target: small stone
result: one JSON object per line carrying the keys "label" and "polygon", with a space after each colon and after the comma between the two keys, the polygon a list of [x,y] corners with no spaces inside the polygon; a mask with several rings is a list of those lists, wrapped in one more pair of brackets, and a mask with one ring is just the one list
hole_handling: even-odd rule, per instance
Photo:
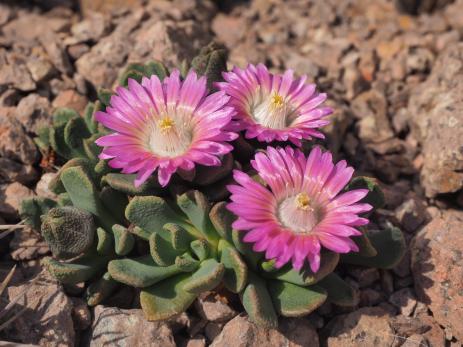
{"label": "small stone", "polygon": [[0,26],[1,26],[8,22],[12,16],[13,14],[13,12],[11,8],[6,4],[0,4]]}
{"label": "small stone", "polygon": [[219,41],[223,43],[228,47],[232,47],[238,43],[244,36],[246,32],[246,24],[243,17],[233,17],[220,13],[214,17],[211,28],[217,37]]}
{"label": "small stone", "polygon": [[92,13],[84,20],[73,25],[71,29],[71,33],[73,34],[73,37],[76,41],[76,43],[83,42],[91,41],[96,42],[102,37],[107,34],[110,28],[110,23],[107,17],[102,14],[98,13]]}
{"label": "small stone", "polygon": [[67,49],[67,51],[70,57],[75,60],[79,59],[79,58],[90,50],[90,48],[87,44],[81,43],[77,43],[79,44],[74,44],[69,46]]}
{"label": "small stone", "polygon": [[40,37],[40,41],[48,56],[50,60],[53,64],[57,70],[64,74],[70,75],[73,70],[72,66],[62,43],[58,36],[52,32],[47,32],[46,34]]}
{"label": "small stone", "polygon": [[8,185],[0,185],[0,215],[2,215],[8,219],[15,220],[18,216],[18,211],[23,200],[34,196],[34,192],[28,188],[19,183],[15,182]]}
{"label": "small stone", "polygon": [[411,198],[402,203],[395,211],[396,217],[401,225],[406,231],[411,232],[415,231],[425,222],[428,217],[426,213],[426,207],[423,202],[415,198]]}
{"label": "small stone", "polygon": [[151,322],[146,320],[141,310],[136,309],[126,310],[110,307],[105,307],[100,305],[95,307],[94,320],[90,333],[91,339],[88,346],[94,347],[108,345],[112,345],[116,340],[118,345],[125,346],[169,347],[175,347],[176,345],[170,327],[163,322]]}
{"label": "small stone", "polygon": [[0,119],[0,156],[6,158],[26,164],[34,164],[38,157],[38,151],[32,139],[27,135],[20,122],[12,117],[2,117]]}
{"label": "small stone", "polygon": [[54,108],[58,108],[63,107],[70,108],[75,110],[79,113],[82,114],[88,102],[88,98],[71,89],[70,90],[66,90],[59,93],[54,100],[52,104]]}
{"label": "small stone", "polygon": [[460,41],[460,32],[457,30],[452,30],[447,32],[446,32],[439,35],[436,40],[436,51],[439,52],[443,51],[447,47],[452,44],[455,44]]}
{"label": "small stone", "polygon": [[382,270],[381,273],[381,286],[384,291],[388,294],[391,294],[394,290],[393,277],[390,271],[386,270]]}
{"label": "small stone", "polygon": [[417,304],[417,299],[416,301],[415,295],[412,289],[408,288],[405,288],[393,293],[389,298],[389,302],[398,308],[403,315],[407,316],[411,316]]}
{"label": "small stone", "polygon": [[80,0],[80,7],[85,16],[90,16],[94,14],[94,12],[108,13],[117,11],[121,11],[121,8],[130,9],[135,7],[139,7],[143,4],[141,0],[114,0],[110,1],[104,0]]}
{"label": "small stone", "polygon": [[37,343],[42,346],[74,346],[75,333],[71,317],[72,307],[72,302],[63,292],[61,286],[45,272],[40,273],[40,280],[30,281],[18,286],[11,286],[7,289],[10,302],[20,296],[18,304],[22,307],[27,307],[29,308],[11,324],[9,332],[9,338],[27,343]]}
{"label": "small stone", "polygon": [[48,99],[37,94],[30,94],[23,98],[22,98],[17,107],[15,112],[15,116],[27,130],[37,133],[38,129],[47,126],[51,121],[51,107]]}
{"label": "small stone", "polygon": [[34,58],[27,61],[26,65],[31,75],[33,80],[38,83],[42,82],[48,79],[55,71],[53,66],[48,60],[39,58]]}
{"label": "small stone", "polygon": [[216,337],[210,346],[213,347],[237,347],[260,346],[266,346],[270,347],[285,346],[289,347],[308,346],[307,344],[310,340],[310,347],[315,347],[319,346],[319,341],[317,333],[307,320],[303,319],[286,318],[280,322],[278,330],[274,329],[262,328],[249,321],[248,317],[240,315],[230,321],[225,325],[221,334]]}
{"label": "small stone", "polygon": [[79,298],[71,298],[72,304],[73,302],[72,318],[74,325],[75,329],[82,331],[87,329],[91,325],[92,321],[92,317],[89,309],[87,303],[83,299]]}
{"label": "small stone", "polygon": [[19,62],[14,62],[10,64],[1,64],[4,66],[0,66],[0,90],[2,85],[7,86],[12,86],[17,89],[21,91],[27,92],[35,90],[36,85],[29,72],[29,71],[25,65]]}
{"label": "small stone", "polygon": [[197,310],[201,317],[209,321],[216,322],[224,322],[228,321],[237,315],[239,313],[234,310],[225,302],[219,297],[212,294],[207,294],[199,297],[195,304]]}
{"label": "small stone", "polygon": [[326,337],[326,346],[329,347],[368,347],[372,346],[383,347],[391,347],[395,339],[395,335],[389,324],[390,317],[388,312],[379,307],[365,307],[348,314],[335,317],[326,327],[322,334]]}
{"label": "small stone", "polygon": [[378,280],[380,278],[378,270],[374,268],[368,268],[358,267],[350,270],[349,273],[356,279],[360,288],[368,287]]}

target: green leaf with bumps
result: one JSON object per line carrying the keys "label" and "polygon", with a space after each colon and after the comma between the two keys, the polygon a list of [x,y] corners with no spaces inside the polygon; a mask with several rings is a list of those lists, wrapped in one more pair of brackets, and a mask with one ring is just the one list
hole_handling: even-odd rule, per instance
{"label": "green leaf with bumps", "polygon": [[219,285],[224,275],[225,271],[224,265],[218,262],[214,259],[207,259],[201,263],[199,268],[184,285],[183,289],[189,293],[198,294],[202,292],[211,290]]}
{"label": "green leaf with bumps", "polygon": [[55,125],[50,128],[50,145],[55,152],[62,157],[66,159],[71,159],[73,155],[72,151],[67,145],[64,138],[64,131],[66,124],[60,125]]}
{"label": "green leaf with bumps", "polygon": [[94,134],[88,138],[84,139],[82,142],[83,149],[83,153],[86,157],[95,162],[98,161],[98,157],[102,150],[102,147],[98,146],[95,141],[102,136],[100,135],[102,134]]}
{"label": "green leaf with bumps", "polygon": [[191,274],[183,273],[165,280],[141,291],[140,298],[140,302],[146,318],[151,321],[154,320],[163,320],[184,312],[194,301],[197,296],[184,290],[184,287],[191,277]]}
{"label": "green leaf with bumps", "polygon": [[64,192],[66,193],[63,193],[59,194],[57,200],[58,206],[62,207],[67,206],[73,206],[72,202],[68,193]]}
{"label": "green leaf with bumps", "polygon": [[84,111],[83,117],[87,126],[91,133],[95,133],[97,128],[97,125],[94,119],[93,115],[97,108],[97,105],[91,102],[89,102],[86,107]]}
{"label": "green leaf with bumps", "polygon": [[124,227],[120,225],[116,224],[112,226],[112,229],[114,236],[115,251],[117,255],[122,256],[129,254],[132,250],[135,244],[135,239],[131,233]]}
{"label": "green leaf with bumps", "polygon": [[125,209],[128,203],[128,199],[126,195],[109,187],[105,186],[107,187],[103,187],[100,193],[100,198],[106,210],[112,214],[121,224],[125,224],[126,222],[124,217]]}
{"label": "green leaf with bumps", "polygon": [[32,227],[36,230],[40,230],[41,222],[41,216],[47,214],[49,210],[57,206],[56,202],[48,198],[38,197],[34,197],[29,199],[25,199],[21,202],[20,213],[21,218],[24,222],[26,224]]}
{"label": "green leaf with bumps", "polygon": [[278,320],[272,300],[266,285],[265,281],[250,271],[248,278],[249,282],[241,295],[241,300],[246,311],[252,321],[260,326],[271,329],[278,327]]}
{"label": "green leaf with bumps", "polygon": [[61,174],[61,180],[73,203],[73,205],[94,214],[97,218],[99,223],[107,230],[111,230],[112,226],[113,225],[118,223],[116,221],[103,206],[99,197],[99,193],[94,184],[90,178],[81,167],[73,167],[65,169]]}
{"label": "green leaf with bumps", "polygon": [[337,265],[339,261],[339,254],[332,252],[323,252],[321,256],[321,261],[319,270],[314,274],[307,265],[303,267],[301,271],[295,270],[289,263],[282,268],[274,272],[266,272],[262,273],[263,276],[276,279],[287,282],[302,286],[308,286],[312,285],[316,283],[329,274],[333,272]]}
{"label": "green leaf with bumps", "polygon": [[119,287],[120,284],[112,278],[107,271],[101,278],[94,282],[89,285],[86,291],[86,300],[88,305],[92,307],[98,305],[111,296],[115,290]]}
{"label": "green leaf with bumps", "polygon": [[355,237],[351,238],[356,244],[359,248],[359,250],[358,254],[362,256],[363,257],[372,257],[377,255],[377,251],[373,246],[370,241],[366,233],[366,228],[359,227],[361,228],[358,228],[362,231],[362,235]]}
{"label": "green leaf with bumps", "polygon": [[214,227],[221,237],[227,241],[232,242],[232,223],[236,220],[236,216],[230,211],[226,208],[227,202],[217,202],[212,208],[209,214],[209,217]]}
{"label": "green leaf with bumps", "polygon": [[161,236],[160,233],[153,232],[149,239],[150,253],[154,261],[160,266],[166,266],[174,264],[176,257],[182,253],[182,252],[173,248],[172,243]]}
{"label": "green leaf with bumps", "polygon": [[144,288],[149,287],[167,278],[183,272],[178,266],[174,265],[162,267],[156,265],[151,256],[148,255],[132,259],[130,258],[111,260],[108,265],[108,271],[113,279],[124,284],[138,288]]}
{"label": "green leaf with bumps", "polygon": [[184,227],[188,228],[188,224],[184,217],[173,211],[171,207],[167,204],[165,200],[156,196],[136,196],[131,200],[126,209],[125,214],[126,218],[132,223],[149,233],[158,232],[162,229],[165,224],[170,223],[174,223]]}
{"label": "green leaf with bumps", "polygon": [[98,254],[105,255],[110,255],[114,254],[114,234],[110,233],[103,229],[104,228],[99,227],[98,229],[97,227],[97,238],[98,240],[96,249]]}
{"label": "green leaf with bumps", "polygon": [[215,246],[218,244],[219,236],[216,231],[209,218],[209,214],[210,208],[209,203],[204,195],[198,191],[189,191],[177,197],[177,203],[179,207],[188,217],[191,222],[196,228],[196,229],[202,233],[207,240]]}
{"label": "green leaf with bumps", "polygon": [[346,188],[346,190],[361,189],[366,189],[369,191],[367,196],[361,201],[364,203],[368,203],[374,207],[374,209],[382,208],[385,202],[385,198],[377,180],[373,178],[369,177],[360,176],[354,178],[349,184]]}
{"label": "green leaf with bumps", "polygon": [[341,258],[343,262],[351,264],[387,269],[395,267],[401,260],[406,250],[406,245],[404,237],[400,229],[393,227],[392,227],[378,231],[368,231],[367,235],[373,246],[377,251],[377,255],[372,257],[363,257],[356,253],[352,252],[347,254],[343,254]]}
{"label": "green leaf with bumps", "polygon": [[227,60],[227,52],[224,47],[212,42],[207,46],[201,49],[198,55],[194,57],[191,63],[191,67],[200,75],[206,75],[208,82],[208,88],[211,89],[214,82],[222,80],[222,72],[227,70],[226,62]]}
{"label": "green leaf with bumps", "polygon": [[156,177],[151,177],[138,188],[134,186],[134,181],[137,175],[133,174],[107,173],[102,179],[102,184],[106,184],[115,189],[126,194],[131,195],[160,195],[162,190],[158,182]]}
{"label": "green leaf with bumps", "polygon": [[66,190],[61,181],[61,176],[62,172],[68,168],[73,167],[81,167],[89,174],[91,173],[93,166],[89,160],[85,158],[73,158],[65,163],[58,172],[56,176],[49,182],[48,188],[56,194],[64,193]]}
{"label": "green leaf with bumps", "polygon": [[263,257],[263,253],[254,252],[252,249],[252,244],[244,242],[243,240],[245,233],[241,231],[233,230],[232,233],[232,240],[233,244],[238,251],[242,254],[246,261],[246,262],[251,269],[256,270],[260,267],[258,265]]}
{"label": "green leaf with bumps", "polygon": [[50,131],[49,127],[43,127],[38,129],[36,138],[34,138],[34,141],[40,149],[41,151],[45,152],[49,149],[50,145]]}
{"label": "green leaf with bumps", "polygon": [[323,279],[317,284],[326,290],[328,294],[328,300],[333,303],[339,306],[348,307],[355,306],[358,302],[358,292],[351,286],[335,273],[331,273]]}
{"label": "green leaf with bumps", "polygon": [[277,312],[283,316],[288,317],[298,317],[306,315],[312,312],[324,303],[327,297],[327,293],[322,287],[315,285],[308,287],[304,287],[286,282],[273,280],[268,282],[268,288],[273,301],[274,306]]}
{"label": "green leaf with bumps", "polygon": [[164,79],[169,73],[168,69],[166,68],[162,62],[158,61],[151,61],[146,64],[144,68],[144,75],[149,78],[150,76],[155,75],[161,80],[159,81],[163,81]]}
{"label": "green leaf with bumps", "polygon": [[44,258],[43,263],[49,272],[59,281],[65,284],[74,284],[87,281],[104,272],[106,268],[109,258],[98,255],[91,254],[87,254],[70,263],[61,262],[49,257]]}
{"label": "green leaf with bumps", "polygon": [[95,228],[93,217],[89,212],[72,206],[52,208],[47,214],[42,216],[42,223],[41,228],[42,234],[49,246],[52,252],[55,257],[67,259],[76,257],[88,250],[93,244],[96,226]]}
{"label": "green leaf with bumps", "polygon": [[87,156],[83,147],[83,141],[92,135],[88,129],[84,119],[80,117],[77,117],[72,119],[67,122],[64,128],[64,140],[67,146],[75,156],[87,157]]}
{"label": "green leaf with bumps", "polygon": [[198,239],[191,242],[190,247],[193,252],[197,257],[200,261],[202,261],[206,259],[210,256],[211,252],[211,248],[207,241],[203,239]]}
{"label": "green leaf with bumps", "polygon": [[110,100],[113,93],[111,90],[104,88],[99,88],[97,92],[97,95],[100,102],[106,107],[110,105]]}
{"label": "green leaf with bumps", "polygon": [[229,291],[236,293],[238,293],[242,291],[247,283],[248,273],[248,268],[238,251],[225,240],[220,240],[219,245],[221,263],[225,266],[225,272],[223,280],[224,284]]}
{"label": "green leaf with bumps", "polygon": [[163,229],[167,232],[170,237],[170,240],[173,248],[177,251],[186,251],[189,247],[194,238],[186,229],[179,225],[170,223],[164,225]]}
{"label": "green leaf with bumps", "polygon": [[192,255],[188,252],[187,252],[180,256],[177,256],[175,260],[175,265],[179,267],[182,271],[187,272],[192,272],[197,270],[200,264],[200,262],[192,257]]}
{"label": "green leaf with bumps", "polygon": [[59,108],[54,112],[53,117],[53,124],[56,126],[60,126],[64,125],[70,121],[71,119],[80,117],[78,113],[74,109],[66,108]]}

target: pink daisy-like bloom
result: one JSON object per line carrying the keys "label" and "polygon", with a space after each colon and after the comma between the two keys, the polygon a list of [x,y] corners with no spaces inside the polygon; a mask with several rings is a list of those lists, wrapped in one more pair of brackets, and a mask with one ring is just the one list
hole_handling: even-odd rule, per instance
{"label": "pink daisy-like bloom", "polygon": [[245,130],[245,138],[256,138],[260,141],[270,142],[275,141],[289,141],[300,147],[302,139],[324,138],[323,134],[316,129],[330,123],[325,117],[332,113],[332,108],[320,106],[326,99],[326,94],[317,92],[315,84],[306,84],[307,75],[297,79],[293,78],[293,70],[288,70],[282,75],[270,73],[264,64],[255,65],[250,64],[245,70],[236,67],[230,72],[222,73],[225,81],[216,83],[217,87],[231,96],[230,105],[234,107],[237,112],[234,121],[234,130]]}
{"label": "pink daisy-like bloom", "polygon": [[234,178],[238,185],[231,185],[227,187],[231,194],[231,202],[227,206],[237,217],[233,227],[246,233],[243,241],[253,243],[253,251],[264,252],[267,259],[276,259],[275,266],[279,268],[291,261],[294,268],[300,270],[307,259],[314,273],[319,270],[321,246],[338,253],[347,253],[351,251],[358,251],[358,247],[349,237],[362,235],[356,227],[368,224],[368,219],[361,217],[357,214],[373,209],[371,205],[358,202],[367,195],[367,189],[358,189],[340,193],[352,177],[354,169],[343,160],[334,165],[329,151],[324,153],[316,146],[307,158],[300,150],[267,147],[267,153],[258,152],[251,164],[270,189],[258,183],[243,172],[234,170]]}
{"label": "pink daisy-like bloom", "polygon": [[180,80],[179,70],[174,70],[162,83],[156,75],[143,78],[141,84],[129,78],[128,88],[118,87],[117,94],[111,97],[110,105],[105,112],[97,112],[96,120],[115,132],[97,139],[96,144],[105,147],[100,155],[100,159],[110,159],[109,166],[122,169],[122,173],[137,173],[134,186],[140,186],[157,169],[159,183],[163,186],[167,185],[171,177],[178,169],[189,171],[197,164],[208,166],[221,166],[220,156],[230,152],[233,148],[227,141],[234,140],[238,134],[224,130],[232,119],[234,111],[227,104],[229,97],[222,91],[207,95],[206,77],[197,78],[196,72],[190,71],[184,81]]}

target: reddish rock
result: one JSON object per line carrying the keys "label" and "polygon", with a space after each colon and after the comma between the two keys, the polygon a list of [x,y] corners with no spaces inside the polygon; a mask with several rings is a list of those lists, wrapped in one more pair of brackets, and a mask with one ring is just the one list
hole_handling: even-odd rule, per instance
{"label": "reddish rock", "polygon": [[34,196],[35,195],[33,191],[17,182],[7,185],[0,185],[0,214],[9,219],[16,219],[18,216],[18,211],[23,200]]}
{"label": "reddish rock", "polygon": [[150,322],[145,319],[142,311],[137,309],[127,310],[109,307],[104,307],[100,305],[95,307],[94,317],[94,322],[91,329],[91,340],[89,345],[92,347],[110,345],[117,341],[118,345],[129,346],[168,347],[176,347],[171,328],[163,322]]}
{"label": "reddish rock", "polygon": [[412,260],[412,268],[415,284],[415,290],[419,300],[427,304],[431,310],[436,321],[451,331],[459,340],[463,340],[463,304],[463,278],[460,273],[463,266],[462,250],[463,246],[463,212],[450,210],[444,212],[441,217],[436,217],[418,233],[411,244]]}
{"label": "reddish rock", "polygon": [[249,320],[246,316],[241,315],[236,317],[227,323],[220,334],[214,340],[210,346],[213,347],[239,347],[262,346],[275,347],[279,346],[296,347],[315,347],[319,346],[318,336],[315,330],[306,319],[299,319],[287,318],[280,321],[279,330],[262,328],[257,326]]}
{"label": "reddish rock", "polygon": [[77,111],[78,113],[82,114],[88,102],[88,98],[71,89],[60,92],[57,96],[53,101],[52,106],[56,108],[64,107],[73,109]]}
{"label": "reddish rock", "polygon": [[0,156],[26,164],[34,164],[36,161],[38,156],[38,152],[34,142],[26,133],[20,122],[12,117],[4,116],[0,116]]}
{"label": "reddish rock", "polygon": [[46,97],[43,97],[37,94],[30,94],[25,97],[21,99],[15,111],[15,116],[27,130],[37,133],[38,129],[47,125],[51,122],[51,108],[50,103]]}
{"label": "reddish rock", "polygon": [[70,347],[74,346],[75,333],[71,317],[72,307],[72,301],[64,294],[60,285],[46,273],[41,273],[38,281],[30,282],[17,286],[12,286],[7,289],[10,302],[18,296],[22,296],[18,303],[21,306],[27,306],[29,309],[24,312],[18,319],[13,322],[10,328],[9,336],[24,343],[37,343],[42,346]]}
{"label": "reddish rock", "polygon": [[212,294],[206,294],[200,296],[195,303],[196,308],[201,317],[209,321],[216,322],[224,322],[228,321],[237,315],[238,313],[219,297],[217,297]]}
{"label": "reddish rock", "polygon": [[424,162],[421,172],[422,184],[428,197],[433,197],[440,193],[456,192],[463,187],[463,103],[461,96],[463,89],[463,43],[459,43],[448,48],[445,52],[441,53],[434,66],[430,77],[423,83],[414,89],[409,102],[409,113],[411,117],[411,123],[414,136],[421,142]]}
{"label": "reddish rock", "polygon": [[326,347],[369,347],[373,346],[380,347],[393,347],[395,339],[394,330],[389,326],[390,314],[380,307],[365,307],[349,314],[338,316],[333,319],[325,328],[323,334],[326,339]]}

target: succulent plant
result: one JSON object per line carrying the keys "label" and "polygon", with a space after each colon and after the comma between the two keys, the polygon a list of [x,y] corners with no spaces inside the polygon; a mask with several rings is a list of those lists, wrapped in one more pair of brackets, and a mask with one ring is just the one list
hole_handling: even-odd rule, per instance
{"label": "succulent plant", "polygon": [[[101,151],[94,141],[110,132],[95,121],[95,110],[102,110],[110,103],[112,91],[100,90],[98,102],[89,105],[83,117],[70,110],[60,110],[55,114],[53,125],[49,130],[41,132],[35,142],[45,151],[53,149],[65,162],[50,185],[50,189],[57,194],[58,200],[35,198],[23,201],[22,216],[26,223],[41,231],[53,254],[44,260],[46,267],[61,283],[87,282],[86,298],[89,305],[97,305],[109,297],[122,285],[139,288],[141,306],[148,320],[164,319],[185,311],[201,293],[223,287],[239,296],[244,308],[254,322],[266,327],[277,327],[279,316],[295,317],[309,314],[327,300],[341,306],[355,305],[356,292],[336,271],[339,263],[391,268],[397,264],[406,249],[401,231],[392,227],[375,232],[362,226],[361,236],[352,238],[360,251],[341,255],[329,250],[322,250],[319,268],[314,272],[307,263],[298,271],[289,263],[280,267],[274,259],[266,260],[264,253],[254,251],[251,244],[243,240],[244,233],[234,227],[237,216],[227,208],[228,184],[233,182],[232,169],[238,169],[255,174],[239,150],[253,151],[252,147],[242,137],[233,142],[234,152],[220,156],[221,167],[211,167],[197,164],[192,170],[179,170],[171,177],[168,187],[162,188],[155,173],[136,185],[137,174],[119,173],[98,157]],[[191,66],[208,79],[208,87],[212,88],[226,66],[226,53],[220,48],[210,44],[193,60]],[[131,77],[139,82],[146,76],[156,75],[162,81],[170,72],[159,62],[144,64],[133,64],[123,72],[119,81],[124,87]],[[357,176],[345,190],[366,189],[368,193],[363,200],[376,208],[381,206],[384,200],[378,185],[373,179]]]}

